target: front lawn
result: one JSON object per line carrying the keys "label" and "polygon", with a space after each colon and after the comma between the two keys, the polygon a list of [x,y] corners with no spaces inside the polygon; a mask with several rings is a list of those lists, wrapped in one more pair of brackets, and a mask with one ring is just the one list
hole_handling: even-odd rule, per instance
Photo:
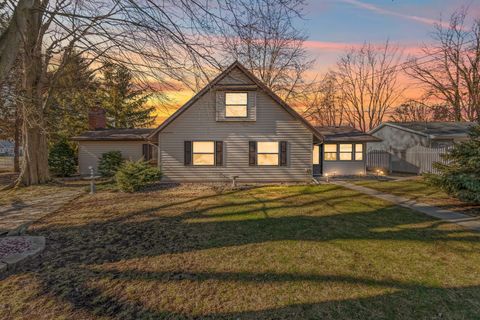
{"label": "front lawn", "polygon": [[22,204],[26,202],[45,197],[53,195],[58,192],[64,189],[65,187],[58,184],[47,184],[45,185],[41,185],[26,187],[22,187],[12,188],[0,191],[0,206]]}
{"label": "front lawn", "polygon": [[50,215],[30,227],[30,234],[47,236],[47,248],[43,255],[0,282],[0,314],[7,319],[217,319],[476,319],[480,314],[480,234],[469,232],[426,216],[334,185],[261,187],[241,190],[221,190],[213,186],[184,186],[135,194],[102,191],[95,195],[86,195],[59,212]]}
{"label": "front lawn", "polygon": [[427,184],[422,177],[396,181],[389,181],[367,180],[355,182],[355,184],[363,186],[384,192],[411,199],[447,209],[450,210],[475,216],[480,216],[480,205],[477,205],[465,203],[449,195],[437,187]]}

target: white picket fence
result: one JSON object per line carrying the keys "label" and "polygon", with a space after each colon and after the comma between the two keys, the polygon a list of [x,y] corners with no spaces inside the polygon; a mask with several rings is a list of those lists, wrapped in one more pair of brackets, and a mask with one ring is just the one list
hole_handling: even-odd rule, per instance
{"label": "white picket fence", "polygon": [[395,153],[383,150],[371,150],[367,152],[367,169],[372,170],[381,168],[391,172],[400,172],[421,174],[424,173],[438,173],[434,166],[434,162],[445,163],[447,162],[441,156],[449,151],[449,148],[432,148],[420,146],[415,146],[399,153]]}
{"label": "white picket fence", "polygon": [[366,163],[367,161],[367,170],[375,170],[380,169],[390,171],[391,154],[389,152],[382,150],[371,150],[367,152]]}
{"label": "white picket fence", "polygon": [[449,148],[431,148],[420,146],[416,146],[411,148],[406,151],[406,162],[410,163],[419,168],[419,173],[438,173],[433,164],[437,162],[446,164],[448,162],[441,156],[444,154],[449,152]]}

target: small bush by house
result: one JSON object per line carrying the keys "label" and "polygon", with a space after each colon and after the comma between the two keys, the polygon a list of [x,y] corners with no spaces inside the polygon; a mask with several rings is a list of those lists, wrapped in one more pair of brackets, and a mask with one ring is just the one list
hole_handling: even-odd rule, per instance
{"label": "small bush by house", "polygon": [[63,177],[67,177],[73,175],[76,171],[75,153],[73,149],[67,141],[63,140],[53,145],[49,152],[48,164],[50,169],[53,174],[59,176]]}
{"label": "small bush by house", "polygon": [[99,160],[98,171],[100,173],[102,177],[113,177],[117,172],[119,168],[122,164],[124,160],[123,161],[122,155],[120,151],[108,151],[110,152],[103,153],[101,159]]}
{"label": "small bush by house", "polygon": [[116,174],[116,179],[118,188],[122,191],[127,192],[133,192],[138,191],[144,188],[151,183],[158,181],[161,177],[161,171],[157,167],[153,167],[144,161],[140,160],[135,162],[131,161],[127,161],[123,163]]}

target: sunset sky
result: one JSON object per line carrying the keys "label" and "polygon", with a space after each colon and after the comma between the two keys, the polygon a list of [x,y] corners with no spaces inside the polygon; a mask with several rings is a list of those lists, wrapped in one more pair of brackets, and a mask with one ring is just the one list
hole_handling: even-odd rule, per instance
{"label": "sunset sky", "polygon": [[[312,57],[316,59],[316,65],[308,76],[322,75],[325,71],[334,66],[337,59],[345,50],[355,46],[359,46],[365,42],[381,44],[388,40],[404,49],[405,55],[417,54],[420,46],[431,41],[430,36],[434,25],[442,20],[446,21],[452,12],[464,6],[468,6],[470,16],[480,16],[480,0],[338,0],[309,0],[308,5],[305,11],[306,15],[303,21],[298,21],[298,27],[305,30],[309,37],[305,45]],[[181,105],[194,94],[190,91],[173,91],[168,93],[169,97],[173,99],[175,107],[159,113],[159,122],[163,121],[169,114],[174,112],[176,107]],[[411,90],[406,93],[410,97],[414,97],[419,91]]]}

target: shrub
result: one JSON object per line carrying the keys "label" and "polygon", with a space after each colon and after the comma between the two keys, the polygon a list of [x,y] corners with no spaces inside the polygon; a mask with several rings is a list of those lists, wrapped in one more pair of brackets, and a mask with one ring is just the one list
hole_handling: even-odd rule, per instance
{"label": "shrub", "polygon": [[464,201],[475,203],[480,203],[480,126],[476,126],[471,131],[469,140],[456,144],[451,151],[443,156],[448,162],[447,164],[435,163],[434,165],[438,170],[440,174],[430,174],[426,175],[426,179],[429,184],[440,187],[448,193]]}
{"label": "shrub", "polygon": [[120,151],[108,151],[110,152],[103,153],[99,162],[98,168],[98,172],[104,177],[113,177],[116,173],[121,165],[122,165],[123,161],[122,155]]}
{"label": "shrub", "polygon": [[70,176],[76,172],[75,152],[68,142],[64,140],[55,143],[50,150],[48,160],[49,167],[52,173],[58,176],[65,177]]}
{"label": "shrub", "polygon": [[161,176],[161,172],[157,167],[153,167],[143,160],[140,160],[135,162],[131,161],[127,161],[121,166],[116,174],[117,185],[119,189],[125,192],[133,192],[141,190],[149,184],[156,181],[160,180]]}

